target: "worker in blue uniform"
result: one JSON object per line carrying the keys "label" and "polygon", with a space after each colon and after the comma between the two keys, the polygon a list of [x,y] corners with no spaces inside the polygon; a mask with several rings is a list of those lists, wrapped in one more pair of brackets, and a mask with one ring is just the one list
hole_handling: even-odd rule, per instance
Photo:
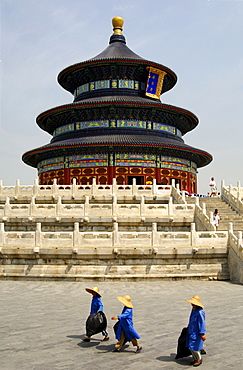
{"label": "worker in blue uniform", "polygon": [[199,296],[195,294],[191,299],[187,300],[192,306],[192,310],[190,315],[187,334],[186,343],[187,348],[191,351],[193,359],[193,365],[194,367],[198,366],[202,364],[201,351],[203,347],[203,344],[206,339],[206,332],[205,313],[203,304],[202,304]]}
{"label": "worker in blue uniform", "polygon": [[[90,311],[90,315],[95,313],[99,311],[102,311],[103,313],[103,304],[101,298],[101,294],[100,296],[98,287],[95,287],[91,288],[86,288],[86,291],[92,294],[93,297],[92,298]],[[109,340],[109,336],[107,331],[105,330],[101,333],[105,336],[104,337],[102,341],[107,341]],[[85,342],[90,342],[90,337],[86,336],[87,337],[82,340]]]}
{"label": "worker in blue uniform", "polygon": [[125,341],[131,341],[133,345],[137,347],[137,349],[133,352],[137,353],[141,351],[142,347],[139,345],[138,340],[140,337],[138,333],[136,331],[133,326],[133,306],[131,302],[131,299],[129,295],[125,295],[124,297],[117,297],[117,298],[124,306],[121,315],[116,316],[111,318],[113,320],[117,320],[118,318],[119,322],[118,327],[116,333],[116,338],[118,341],[113,352],[120,352],[123,345]]}

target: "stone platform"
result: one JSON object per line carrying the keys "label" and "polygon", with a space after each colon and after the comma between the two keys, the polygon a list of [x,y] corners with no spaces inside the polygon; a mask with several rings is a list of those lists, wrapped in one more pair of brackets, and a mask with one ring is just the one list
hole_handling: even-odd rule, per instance
{"label": "stone platform", "polygon": [[[168,370],[193,368],[190,364],[191,356],[175,362],[175,357],[178,337],[182,328],[187,325],[191,307],[184,299],[188,299],[198,293],[205,307],[207,324],[207,340],[204,347],[207,353],[203,358],[203,363],[200,369],[209,370],[242,369],[243,357],[243,324],[242,313],[243,291],[242,285],[219,281],[167,281],[141,282],[102,282],[96,283],[92,281],[78,282],[17,281],[3,280],[0,284],[1,303],[0,307],[1,325],[0,348],[0,358],[1,370],[78,370],[82,369],[107,370],[139,370],[164,369]],[[110,320],[111,316],[119,314],[123,307],[115,296],[130,294],[134,305],[134,325],[141,337],[140,343],[143,347],[143,352],[134,355],[132,345],[126,346],[121,353],[112,353],[115,342],[113,330],[114,321]],[[89,312],[91,295],[84,291],[86,287],[92,287],[96,284],[99,286],[108,320],[108,329],[110,336],[110,342],[101,343],[102,334],[95,335],[90,343],[82,343],[81,339],[85,336],[85,321]]]}

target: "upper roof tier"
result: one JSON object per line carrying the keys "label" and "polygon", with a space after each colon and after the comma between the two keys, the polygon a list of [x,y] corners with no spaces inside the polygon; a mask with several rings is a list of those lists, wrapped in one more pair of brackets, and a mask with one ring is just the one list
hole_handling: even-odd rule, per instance
{"label": "upper roof tier", "polygon": [[161,94],[173,88],[177,80],[176,74],[168,68],[160,64],[142,58],[127,47],[125,38],[122,33],[123,19],[119,17],[116,17],[112,19],[114,33],[110,38],[109,46],[96,56],[88,60],[68,67],[59,73],[58,78],[59,84],[65,89],[73,94],[78,87],[92,81],[111,79],[128,79],[140,81],[146,83],[148,78],[148,67],[154,68],[164,74],[163,84],[160,93]]}

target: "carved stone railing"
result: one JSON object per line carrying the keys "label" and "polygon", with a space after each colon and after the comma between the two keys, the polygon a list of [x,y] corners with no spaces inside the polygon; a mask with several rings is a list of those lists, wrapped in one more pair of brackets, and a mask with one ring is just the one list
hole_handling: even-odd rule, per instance
{"label": "carved stone railing", "polygon": [[222,181],[221,190],[221,198],[233,208],[233,209],[242,214],[243,212],[243,204],[242,200],[243,196],[243,189],[240,184],[240,182],[239,180],[236,187],[231,186],[233,185],[225,186],[224,181]]}
{"label": "carved stone railing", "polygon": [[193,222],[195,205],[185,204],[173,204],[172,197],[168,197],[168,203],[163,204],[159,203],[146,203],[146,197],[142,195],[138,198],[136,203],[125,203],[117,202],[117,196],[113,195],[109,203],[94,202],[93,196],[85,196],[81,202],[77,203],[62,203],[62,197],[58,196],[55,203],[36,203],[36,198],[32,196],[29,203],[11,203],[9,197],[6,197],[5,204],[0,204],[0,220],[5,221],[11,218],[26,218],[32,221],[36,218],[54,218],[58,220],[62,218],[66,218],[109,217],[113,218],[118,217],[124,217],[128,218],[137,217],[158,217],[156,218],[166,217],[189,218],[191,223]]}
{"label": "carved stone railing", "polygon": [[[195,231],[195,224],[191,223],[191,232],[165,232],[157,231],[157,223],[153,223],[151,231],[142,232],[137,232],[119,231],[118,227],[118,223],[114,222],[113,231],[95,232],[79,232],[79,223],[74,223],[74,232],[43,232],[41,229],[41,223],[37,223],[35,232],[30,231],[22,232],[5,231],[4,227],[4,223],[0,223],[0,244],[1,248],[8,247],[15,249],[22,246],[32,249],[32,253],[36,253],[36,247],[43,248],[67,248],[90,247],[99,249],[101,247],[115,248],[122,247],[137,247],[170,248],[181,248],[222,247],[227,248],[228,238],[228,232],[213,232],[209,231],[205,232],[199,232]],[[196,253],[195,248],[193,253]]]}
{"label": "carved stone railing", "polygon": [[170,197],[172,192],[172,186],[168,185],[157,185],[154,180],[152,185],[136,185],[135,178],[132,185],[118,185],[114,178],[112,185],[97,185],[94,178],[92,185],[77,185],[75,178],[72,185],[57,185],[55,178],[53,185],[38,185],[37,181],[36,179],[34,185],[21,185],[18,179],[15,186],[3,186],[0,180],[0,200],[7,197],[15,199],[36,197],[37,198],[55,198],[59,196],[66,198],[78,198],[84,196],[93,196],[97,195],[102,196],[110,196],[114,195],[119,196],[149,196],[158,197],[156,196]]}
{"label": "carved stone railing", "polygon": [[205,229],[211,231],[215,231],[216,229],[213,223],[213,214],[211,211],[209,217],[206,213],[206,204],[204,203],[202,204],[202,208],[199,204],[199,197],[196,197],[195,200],[195,220],[198,224],[197,219]]}
{"label": "carved stone railing", "polygon": [[228,240],[229,248],[229,253],[228,262],[230,274],[230,279],[235,282],[243,284],[243,250],[242,233],[243,232],[239,231],[235,233],[233,231],[233,223],[229,223],[229,242]]}

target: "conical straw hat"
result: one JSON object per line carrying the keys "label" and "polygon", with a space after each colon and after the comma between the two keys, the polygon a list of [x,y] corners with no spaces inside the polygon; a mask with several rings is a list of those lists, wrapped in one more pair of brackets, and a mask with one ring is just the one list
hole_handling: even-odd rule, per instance
{"label": "conical straw hat", "polygon": [[131,297],[128,295],[123,296],[125,297],[120,297],[120,296],[116,298],[123,304],[123,305],[129,308],[133,308],[133,306],[131,302]]}
{"label": "conical straw hat", "polygon": [[92,294],[95,293],[100,297],[102,296],[99,294],[99,290],[98,287],[94,287],[92,288],[86,288],[86,291]]}
{"label": "conical straw hat", "polygon": [[204,308],[204,305],[201,303],[200,298],[198,295],[193,296],[191,299],[187,300],[184,301],[186,301],[197,306]]}

